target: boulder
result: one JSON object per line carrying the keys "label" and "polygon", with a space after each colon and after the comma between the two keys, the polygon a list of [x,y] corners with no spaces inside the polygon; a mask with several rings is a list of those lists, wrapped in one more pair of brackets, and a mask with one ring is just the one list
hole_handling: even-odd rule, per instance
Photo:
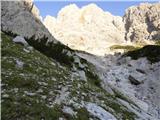
{"label": "boulder", "polygon": [[133,71],[129,74],[128,78],[131,83],[131,84],[136,85],[138,85],[142,83],[146,80],[146,78],[145,74],[137,71]]}
{"label": "boulder", "polygon": [[17,36],[12,40],[16,43],[17,43],[21,44],[25,46],[29,45],[28,44],[23,37],[19,36]]}

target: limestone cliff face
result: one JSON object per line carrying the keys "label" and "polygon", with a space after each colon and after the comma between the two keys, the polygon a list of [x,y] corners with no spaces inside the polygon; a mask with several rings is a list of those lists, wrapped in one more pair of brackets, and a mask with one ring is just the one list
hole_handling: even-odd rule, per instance
{"label": "limestone cliff face", "polygon": [[160,3],[151,4],[147,3],[143,3],[138,6],[133,6],[127,9],[125,14],[123,18],[119,16],[114,16],[108,12],[105,12],[100,8],[94,4],[90,4],[79,9],[75,4],[69,5],[61,9],[59,13],[57,19],[51,16],[47,16],[44,21],[44,24],[53,35],[59,40],[73,49],[83,50],[93,54],[99,55],[103,55],[106,53],[110,53],[108,47],[114,44],[126,44],[126,41],[133,42],[138,41],[144,43],[150,44],[151,42],[150,40],[160,40]]}
{"label": "limestone cliff face", "polygon": [[109,13],[110,12],[105,12],[95,4],[90,4],[81,8],[82,9],[78,8],[75,4],[73,4],[60,9],[62,10],[58,13],[58,17],[56,18],[50,17],[52,16],[47,16],[44,21],[45,25],[48,29],[57,39],[61,41],[65,44],[74,49],[82,50],[91,53],[99,55],[104,55],[107,51],[108,46],[110,46],[115,43],[119,44],[125,42],[124,39],[125,32],[124,27],[124,25],[122,21],[122,18],[118,16],[114,16]]}
{"label": "limestone cliff face", "polygon": [[160,3],[151,4],[147,3],[143,3],[138,6],[133,6],[127,9],[124,17],[123,18],[125,23],[126,35],[126,39],[130,41],[137,41],[154,40],[160,40]]}

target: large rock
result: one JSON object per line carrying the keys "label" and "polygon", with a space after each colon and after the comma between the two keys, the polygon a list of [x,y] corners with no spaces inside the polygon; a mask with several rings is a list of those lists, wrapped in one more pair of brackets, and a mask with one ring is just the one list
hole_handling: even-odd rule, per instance
{"label": "large rock", "polygon": [[105,12],[95,4],[90,4],[81,8],[79,8],[74,4],[73,4],[60,9],[62,10],[58,13],[58,17],[56,18],[49,16],[45,17],[44,23],[45,25],[48,29],[55,37],[56,38],[61,41],[65,44],[74,49],[76,49],[86,51],[93,54],[99,55],[103,55],[108,52],[108,47],[114,44],[118,44],[123,43],[125,42],[124,37],[125,34],[124,25],[120,16],[114,16],[108,12]]}
{"label": "large rock", "polygon": [[27,46],[28,44],[23,37],[19,36],[17,36],[12,40],[16,43],[18,43],[22,45]]}
{"label": "large rock", "polygon": [[123,18],[125,23],[126,35],[126,39],[129,41],[138,41],[143,43],[146,40],[160,40],[160,3],[151,4],[147,3],[143,3],[138,6],[133,6],[127,9],[124,17]]}
{"label": "large rock", "polygon": [[131,84],[136,85],[138,85],[142,83],[143,81],[144,80],[140,77],[142,76],[140,76],[136,74],[134,74],[138,76],[135,76],[129,75],[129,77],[128,78],[131,83]]}

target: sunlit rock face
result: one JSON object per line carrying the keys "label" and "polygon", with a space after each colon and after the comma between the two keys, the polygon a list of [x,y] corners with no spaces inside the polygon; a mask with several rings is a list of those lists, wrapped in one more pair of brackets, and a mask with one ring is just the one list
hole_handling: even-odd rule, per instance
{"label": "sunlit rock face", "polygon": [[57,18],[51,17],[52,16],[47,16],[44,20],[44,24],[53,35],[59,40],[70,47],[74,49],[82,50],[93,54],[99,55],[103,55],[109,51],[109,46],[110,46],[116,43],[116,44],[120,44],[125,42],[124,38],[125,32],[124,25],[122,21],[122,18],[118,16],[114,16],[108,12],[105,12],[95,4],[90,4],[81,8],[79,8],[74,4],[72,4],[63,8],[62,8],[58,14]]}
{"label": "sunlit rock face", "polygon": [[126,31],[126,39],[129,41],[140,41],[142,42],[146,40],[160,40],[160,3],[151,4],[147,3],[143,3],[138,6],[133,6],[127,9],[125,14],[124,19]]}
{"label": "sunlit rock face", "polygon": [[79,8],[74,4],[69,5],[61,9],[58,14],[57,19],[51,16],[47,16],[44,20],[44,24],[53,35],[60,41],[67,45],[73,49],[76,49],[88,52],[94,54],[98,55],[102,55],[110,53],[109,46],[116,44],[124,44],[128,43],[133,44],[130,42],[136,42],[148,44],[153,44],[152,40],[160,40],[160,3],[148,4],[150,3],[143,3],[137,6],[133,6],[127,9],[123,18],[119,16],[114,16],[108,12],[105,12],[95,4],[90,4],[81,8]]}

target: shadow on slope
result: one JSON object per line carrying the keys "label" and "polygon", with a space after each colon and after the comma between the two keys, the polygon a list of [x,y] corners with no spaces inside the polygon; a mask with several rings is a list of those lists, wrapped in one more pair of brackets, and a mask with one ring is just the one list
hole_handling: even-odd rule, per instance
{"label": "shadow on slope", "polygon": [[148,46],[144,46],[143,48],[132,51],[130,51],[124,54],[124,56],[129,56],[133,59],[137,59],[141,57],[145,57],[152,63],[159,62],[160,60],[160,46],[158,45],[146,45]]}

